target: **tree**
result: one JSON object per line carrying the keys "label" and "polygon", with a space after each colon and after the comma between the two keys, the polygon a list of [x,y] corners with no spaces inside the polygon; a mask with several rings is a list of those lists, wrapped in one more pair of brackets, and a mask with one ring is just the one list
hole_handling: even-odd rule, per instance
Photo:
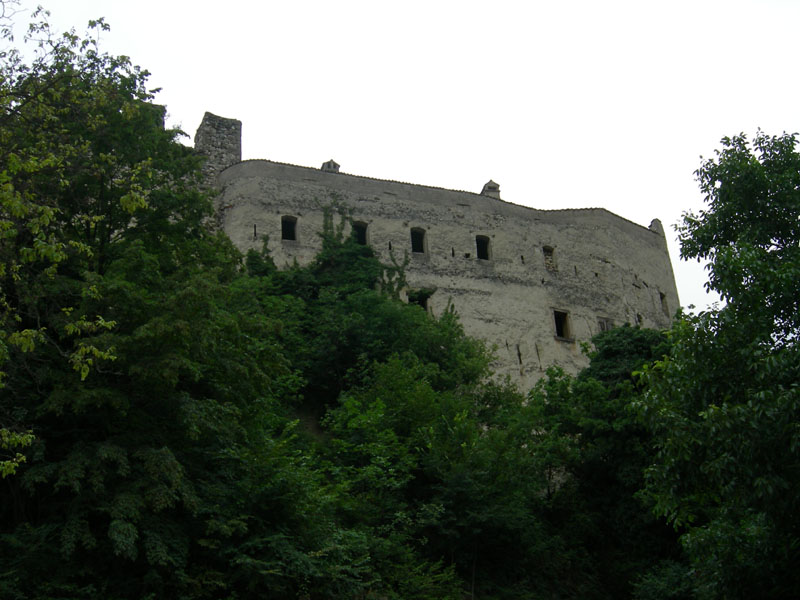
{"label": "tree", "polygon": [[30,431],[22,433],[11,431],[3,427],[0,431],[0,450],[5,451],[0,461],[0,479],[15,474],[19,466],[26,461],[26,456],[17,450],[31,445],[34,440],[34,436]]}
{"label": "tree", "polygon": [[[35,598],[217,597],[222,589],[245,594],[254,580],[246,571],[254,563],[252,545],[258,542],[262,565],[283,551],[304,566],[323,545],[320,529],[328,526],[324,503],[316,503],[319,481],[296,455],[290,421],[278,405],[284,395],[293,395],[297,383],[275,342],[275,323],[252,307],[237,269],[239,256],[227,239],[206,229],[212,203],[198,185],[200,158],[176,141],[181,132],[163,128],[163,108],[153,104],[146,73],[123,58],[101,54],[94,39],[52,34],[44,21],[32,24],[30,36],[39,49],[29,64],[13,49],[0,56],[0,283],[2,290],[0,341],[5,377],[0,399],[3,450],[35,440],[24,455],[27,460],[0,490],[0,596]],[[299,530],[289,544],[254,499]],[[330,575],[340,555],[308,570]],[[17,467],[23,458],[2,456],[4,469]],[[274,525],[253,535],[249,528],[259,521]]]}
{"label": "tree", "polygon": [[696,174],[708,208],[696,214],[686,214],[679,228],[682,258],[709,260],[709,289],[717,291],[726,304],[695,315],[684,315],[672,329],[672,353],[645,373],[647,391],[638,409],[654,433],[658,449],[655,463],[648,469],[645,492],[657,513],[665,516],[682,532],[681,541],[692,562],[695,590],[700,598],[783,598],[800,596],[800,521],[797,516],[800,505],[800,334],[800,160],[796,135],[768,136],[759,131],[751,144],[744,135],[724,139],[715,157],[704,162]]}
{"label": "tree", "polygon": [[493,598],[550,597],[568,577],[574,590],[586,585],[582,572],[577,574],[559,532],[550,528],[545,518],[545,471],[538,441],[530,435],[542,426],[522,395],[509,385],[471,383],[442,388],[437,365],[408,352],[372,364],[361,383],[342,394],[339,406],[330,410],[323,423],[331,438],[324,449],[333,476],[345,486],[342,509],[343,519],[369,528],[373,559],[387,580],[395,581],[400,597],[489,597]]}
{"label": "tree", "polygon": [[563,536],[564,554],[574,556],[575,571],[591,582],[582,593],[598,598],[631,598],[634,581],[660,561],[676,557],[679,553],[675,535],[662,519],[657,519],[635,497],[643,482],[643,470],[653,459],[652,436],[631,411],[631,405],[642,391],[632,374],[669,351],[665,333],[626,325],[599,334],[593,338],[589,366],[574,377],[552,368],[529,394],[530,407],[539,414],[538,444],[551,476],[547,490],[550,501],[548,516],[553,528]]}
{"label": "tree", "polygon": [[314,427],[298,428],[297,405],[305,396],[320,416],[345,390],[361,381],[372,363],[403,352],[419,355],[438,390],[474,383],[484,375],[489,358],[480,343],[465,337],[452,312],[435,321],[417,307],[405,305],[374,289],[377,282],[396,287],[369,249],[342,238],[340,231],[323,232],[323,251],[310,267],[277,273],[266,256],[248,256],[249,275],[240,271],[241,258],[228,239],[207,229],[211,201],[198,185],[200,158],[176,141],[181,132],[163,128],[163,109],[153,104],[146,73],[123,58],[102,54],[93,38],[52,34],[44,21],[29,30],[39,51],[28,65],[14,49],[3,54],[0,90],[0,278],[0,364],[6,383],[0,391],[1,465],[4,473],[16,470],[0,489],[0,596],[35,598],[192,598],[305,597],[444,597],[456,587],[452,569],[413,553],[398,537],[386,541],[372,524],[344,520],[345,485],[325,480],[331,471],[316,465]]}

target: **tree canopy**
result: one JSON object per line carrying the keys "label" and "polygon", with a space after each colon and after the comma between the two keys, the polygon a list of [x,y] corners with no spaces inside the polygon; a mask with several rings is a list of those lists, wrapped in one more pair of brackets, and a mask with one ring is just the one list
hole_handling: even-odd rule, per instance
{"label": "tree canopy", "polygon": [[672,332],[673,349],[669,357],[647,371],[647,391],[638,408],[656,435],[658,454],[648,472],[645,492],[659,514],[663,514],[683,532],[681,539],[693,565],[696,592],[700,598],[774,598],[799,596],[800,522],[797,518],[799,493],[800,354],[798,347],[800,304],[800,158],[795,135],[769,136],[759,131],[751,144],[744,135],[722,139],[723,147],[696,172],[708,207],[698,214],[687,214],[679,229],[683,258],[709,260],[709,288],[720,293],[726,305],[693,315],[684,315]]}

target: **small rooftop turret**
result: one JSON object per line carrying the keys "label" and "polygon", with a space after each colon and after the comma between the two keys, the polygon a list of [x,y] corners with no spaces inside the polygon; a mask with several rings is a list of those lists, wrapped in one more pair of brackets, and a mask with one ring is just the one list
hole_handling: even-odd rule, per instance
{"label": "small rooftop turret", "polygon": [[500,188],[499,184],[490,179],[483,187],[481,194],[487,196],[495,198],[500,200]]}
{"label": "small rooftop turret", "polygon": [[340,165],[332,159],[322,164],[321,170],[323,171],[333,173],[339,173]]}
{"label": "small rooftop turret", "polygon": [[656,218],[652,220],[649,226],[650,230],[655,232],[662,236],[665,236],[664,228],[660,220]]}

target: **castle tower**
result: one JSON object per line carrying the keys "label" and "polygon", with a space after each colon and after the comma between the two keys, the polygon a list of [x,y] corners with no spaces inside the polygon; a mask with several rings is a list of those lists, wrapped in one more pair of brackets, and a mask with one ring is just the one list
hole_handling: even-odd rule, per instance
{"label": "castle tower", "polygon": [[213,185],[219,173],[228,167],[241,162],[241,138],[242,124],[239,120],[220,117],[206,111],[194,137],[195,149],[207,157],[202,170],[205,181]]}

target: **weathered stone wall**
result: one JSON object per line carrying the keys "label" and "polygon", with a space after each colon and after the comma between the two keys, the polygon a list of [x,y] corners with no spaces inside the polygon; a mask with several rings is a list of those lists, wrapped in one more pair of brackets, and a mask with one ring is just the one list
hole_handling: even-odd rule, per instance
{"label": "weathered stone wall", "polygon": [[[261,160],[240,162],[235,161],[218,175],[220,222],[239,249],[260,248],[262,236],[268,235],[270,251],[278,266],[309,262],[319,250],[324,207],[334,196],[351,210],[354,221],[366,226],[367,241],[385,262],[408,253],[411,259],[406,275],[411,289],[436,289],[428,301],[428,310],[438,315],[452,302],[468,333],[497,347],[496,371],[509,375],[525,389],[542,376],[546,368],[556,363],[573,374],[588,363],[579,346],[603,328],[627,322],[653,328],[667,327],[679,303],[663,230],[657,219],[647,229],[601,209],[537,210],[501,201],[494,187],[485,195],[375,179]],[[412,229],[424,231],[423,252],[412,252]],[[295,240],[286,239],[292,226],[281,226],[284,218],[294,223]],[[479,258],[478,235],[482,238],[480,252],[488,252],[488,258]]]}

